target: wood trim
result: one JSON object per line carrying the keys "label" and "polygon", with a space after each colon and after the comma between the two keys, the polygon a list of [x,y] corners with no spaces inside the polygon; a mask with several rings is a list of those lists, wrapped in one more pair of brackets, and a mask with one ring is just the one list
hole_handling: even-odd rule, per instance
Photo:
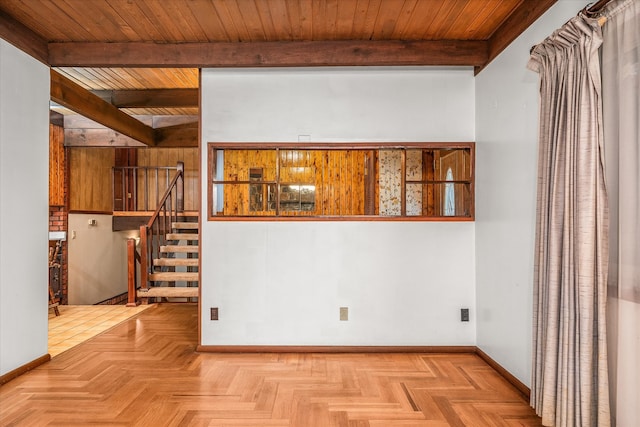
{"label": "wood trim", "polygon": [[258,345],[223,345],[219,346],[203,345],[199,345],[195,348],[197,352],[215,353],[476,353],[476,346],[312,346],[282,345],[284,346]]}
{"label": "wood trim", "polygon": [[14,46],[48,66],[48,59],[49,53],[47,41],[39,35],[1,10],[0,11],[0,37]]}
{"label": "wood trim", "polygon": [[[114,217],[139,217],[146,216],[148,221],[150,216],[152,216],[155,211],[147,211],[139,210],[137,211],[114,211],[113,214]],[[199,213],[196,211],[189,211],[185,210],[185,211],[176,213],[178,217],[197,217]]]}
{"label": "wood trim", "polygon": [[523,383],[497,362],[489,356],[483,351],[480,348],[476,347],[475,353],[484,361],[495,370],[502,376],[520,392],[524,398],[528,401],[530,400],[530,389]]}
{"label": "wood trim", "polygon": [[104,215],[113,215],[113,211],[101,211],[81,210],[71,210],[67,213],[70,214],[85,214]]}
{"label": "wood trim", "polygon": [[243,150],[260,149],[274,149],[278,148],[287,149],[320,150],[332,150],[367,149],[376,150],[381,148],[386,149],[399,148],[423,148],[427,149],[431,148],[435,149],[442,148],[471,148],[475,146],[475,142],[380,142],[372,143],[368,142],[358,143],[330,142],[332,143],[300,143],[278,142],[252,143],[224,142],[208,142],[208,148],[214,147],[221,149],[239,149]]}
{"label": "wood trim", "polygon": [[406,216],[406,150],[401,150],[400,153],[401,160],[400,171],[400,178],[401,182],[400,187],[400,194],[401,215],[404,219]]}
{"label": "wood trim", "polygon": [[475,194],[476,180],[475,174],[476,166],[476,148],[474,143],[470,150],[470,176],[471,182],[470,186],[471,200],[471,207],[470,218],[475,221],[476,203],[476,192]]}
{"label": "wood trim", "polygon": [[488,56],[486,62],[479,66],[476,66],[475,71],[476,76],[481,71],[507,47],[512,42],[534,22],[552,6],[558,0],[530,0],[521,2],[520,6],[516,9],[494,33],[488,41]]}
{"label": "wood trim", "polygon": [[[400,40],[379,40],[373,41],[348,40],[344,41],[288,41],[239,43],[235,42],[183,43],[125,42],[112,43],[100,42],[49,42],[49,61],[52,66],[99,67],[281,67],[326,66],[374,66],[407,65],[484,66],[488,58],[488,45],[486,41],[463,40],[412,41]],[[526,4],[537,3],[529,0]]]}
{"label": "wood trim", "polygon": [[472,217],[440,216],[427,217],[415,216],[379,216],[375,215],[363,216],[293,216],[230,216],[214,215],[208,217],[208,221],[226,221],[247,222],[264,221],[268,222],[279,221],[283,222],[296,221],[354,221],[369,221],[382,222],[386,221],[393,222],[473,222],[476,220]]}
{"label": "wood trim", "polygon": [[151,146],[155,145],[154,134],[154,130],[150,127],[122,112],[112,105],[103,100],[69,79],[52,69],[50,72],[51,84],[51,99],[55,102],[107,127],[121,133],[145,144]]}
{"label": "wood trim", "polygon": [[107,102],[119,108],[183,108],[198,107],[198,88],[189,89],[178,88],[176,89],[141,89],[119,90],[91,90],[91,92]]}
{"label": "wood trim", "polygon": [[51,360],[51,356],[48,353],[36,359],[13,370],[1,376],[0,377],[0,385],[6,384],[8,382],[29,371],[34,369],[43,364]]}
{"label": "wood trim", "polygon": [[[200,68],[198,71],[198,131],[197,139],[198,147],[197,154],[198,158],[197,177],[198,187],[197,192],[198,226],[199,239],[203,239],[202,227],[203,223],[202,216],[202,179],[209,176],[209,169],[203,171],[202,162],[203,162],[202,151],[203,146],[202,137],[202,124],[203,120],[202,113],[202,73]],[[202,344],[202,267],[202,240],[199,240],[198,249],[198,257],[199,261],[198,274],[198,303],[197,301],[198,313],[197,331],[198,347]],[[208,213],[209,199],[208,194],[206,204]],[[208,159],[208,153],[206,153]]]}
{"label": "wood trim", "polygon": [[207,216],[209,219],[215,217],[214,213],[213,188],[212,177],[216,176],[216,161],[217,155],[216,151],[210,147],[208,147],[207,152],[207,212]]}

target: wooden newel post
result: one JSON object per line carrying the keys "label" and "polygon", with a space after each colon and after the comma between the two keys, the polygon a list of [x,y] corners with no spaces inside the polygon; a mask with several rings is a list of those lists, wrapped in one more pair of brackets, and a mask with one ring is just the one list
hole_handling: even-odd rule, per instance
{"label": "wooden newel post", "polygon": [[148,255],[149,253],[147,237],[147,230],[145,225],[140,227],[140,267],[141,289],[146,290],[148,289]]}
{"label": "wooden newel post", "polygon": [[138,305],[136,294],[137,290],[136,259],[136,243],[135,239],[127,239],[127,249],[128,271],[128,301],[126,305],[128,307],[134,307]]}
{"label": "wooden newel post", "polygon": [[177,183],[177,190],[176,201],[177,205],[176,207],[178,212],[184,212],[184,162],[177,162],[177,169],[179,176]]}

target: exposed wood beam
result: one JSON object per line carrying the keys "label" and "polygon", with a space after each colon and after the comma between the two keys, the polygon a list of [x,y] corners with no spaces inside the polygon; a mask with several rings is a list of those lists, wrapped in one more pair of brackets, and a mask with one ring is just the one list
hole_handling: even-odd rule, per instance
{"label": "exposed wood beam", "polygon": [[[329,66],[422,65],[467,65],[481,66],[487,62],[488,54],[487,42],[481,41],[465,41],[444,40],[440,41],[307,41],[285,42],[251,42],[243,43],[223,42],[201,43],[153,43],[141,42],[119,43],[49,43],[49,59],[52,66],[103,67],[230,67]],[[535,3],[531,0],[524,3]]]}
{"label": "exposed wood beam", "polygon": [[48,45],[46,40],[21,23],[12,18],[4,12],[0,10],[0,37],[33,57],[41,62],[48,65]]}
{"label": "exposed wood beam", "polygon": [[55,102],[78,113],[107,127],[143,143],[151,146],[155,144],[153,129],[128,115],[120,111],[114,106],[110,104],[53,70],[51,70],[51,99]]}
{"label": "exposed wood beam", "polygon": [[145,145],[136,140],[117,132],[107,128],[64,128],[65,137],[64,144],[67,147],[145,147]]}
{"label": "exposed wood beam", "polygon": [[490,62],[496,57],[512,42],[556,2],[558,0],[524,0],[518,7],[493,34],[488,43],[488,57],[486,62],[480,66],[476,66],[475,72],[477,74]]}
{"label": "exposed wood beam", "polygon": [[[155,129],[159,128],[195,122],[199,120],[199,115],[133,115],[132,117],[146,125]],[[76,114],[65,116],[65,128],[80,128],[85,129],[104,128],[104,126],[83,116]]]}
{"label": "exposed wood beam", "polygon": [[198,89],[143,89],[139,90],[96,90],[90,91],[106,101],[119,108],[181,108],[198,107]]}
{"label": "exposed wood beam", "polygon": [[154,129],[156,143],[158,147],[198,147],[198,122],[191,122],[193,123],[188,123],[160,128]]}
{"label": "exposed wood beam", "polygon": [[64,127],[64,116],[56,111],[50,110],[50,124],[61,127]]}
{"label": "exposed wood beam", "polygon": [[[135,140],[117,132],[107,128],[65,128],[65,146],[74,147],[144,147],[145,145]],[[179,125],[173,127],[161,128],[155,129],[154,135],[157,142],[154,147],[198,147],[198,129],[197,124],[189,126]]]}
{"label": "exposed wood beam", "polygon": [[[131,147],[137,147],[144,146],[144,144],[82,116],[76,115],[67,115],[65,119],[65,146],[92,147],[106,146]],[[146,124],[156,124],[163,127],[154,128],[154,139],[157,147],[198,147],[198,116],[134,116]]]}

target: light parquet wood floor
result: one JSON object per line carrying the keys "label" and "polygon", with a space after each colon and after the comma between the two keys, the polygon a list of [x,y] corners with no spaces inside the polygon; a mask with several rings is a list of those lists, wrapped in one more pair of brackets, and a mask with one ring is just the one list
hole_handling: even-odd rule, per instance
{"label": "light parquet wood floor", "polygon": [[298,426],[302,427],[329,426],[361,427],[422,426],[540,426],[540,420],[519,393],[475,354],[307,354],[303,353],[235,354],[196,353],[197,335],[197,309],[195,305],[163,304],[149,309],[137,316],[61,354],[42,366],[0,387],[0,426]]}

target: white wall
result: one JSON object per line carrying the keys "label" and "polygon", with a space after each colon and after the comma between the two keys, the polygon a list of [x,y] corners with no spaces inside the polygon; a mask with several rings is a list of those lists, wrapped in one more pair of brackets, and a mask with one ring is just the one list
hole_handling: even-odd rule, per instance
{"label": "white wall", "polygon": [[47,354],[48,238],[48,176],[49,118],[49,68],[4,41],[0,39],[0,376]]}
{"label": "white wall", "polygon": [[537,74],[526,69],[530,47],[543,40],[586,5],[585,1],[564,0],[557,3],[529,28],[484,70],[476,78],[476,228],[477,344],[480,348],[524,383],[530,386],[533,259],[535,224],[539,82]]}
{"label": "white wall", "polygon": [[[206,221],[207,189],[203,178],[202,275],[202,345],[475,345],[474,223],[405,222],[210,222]],[[472,70],[424,68],[315,69],[204,70],[202,77],[202,170],[206,177],[206,143],[218,141],[258,141],[297,142],[299,135],[309,135],[310,141],[474,141],[474,82]],[[470,323],[460,323],[461,307],[472,309]],[[340,306],[350,307],[349,322],[339,322]],[[209,307],[220,307],[220,321],[209,321]]]}
{"label": "white wall", "polygon": [[[112,215],[88,214],[69,214],[68,223],[68,300],[70,305],[87,305],[94,304],[123,293],[127,291],[127,253],[126,242],[128,238],[134,238],[140,236],[138,231],[130,231],[112,232]],[[91,218],[96,220],[96,226],[88,225]]]}

